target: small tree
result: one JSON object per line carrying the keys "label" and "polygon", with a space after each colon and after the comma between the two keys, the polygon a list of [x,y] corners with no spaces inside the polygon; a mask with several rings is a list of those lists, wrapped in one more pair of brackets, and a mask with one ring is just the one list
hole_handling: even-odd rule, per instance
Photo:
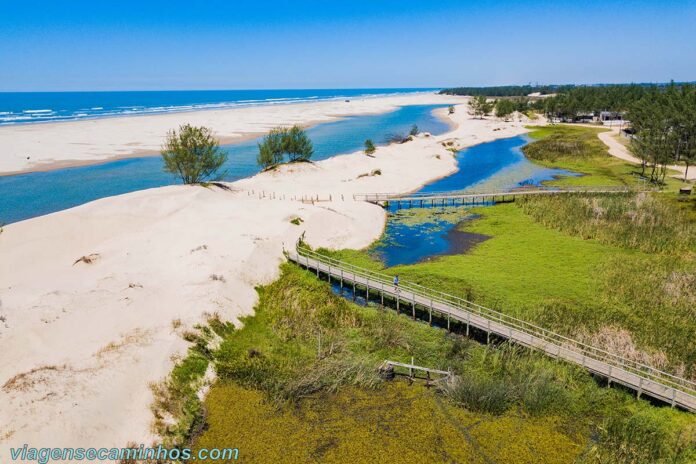
{"label": "small tree", "polygon": [[481,117],[489,115],[493,109],[494,102],[489,102],[487,98],[485,96],[481,96],[481,104],[480,102],[481,112],[482,116]]}
{"label": "small tree", "polygon": [[283,128],[274,128],[268,133],[258,145],[259,152],[257,156],[257,163],[264,168],[268,168],[277,165],[283,161],[284,150],[283,143],[287,129]]}
{"label": "small tree", "polygon": [[169,172],[178,177],[186,184],[191,184],[214,178],[220,178],[223,174],[217,174],[220,169],[227,160],[227,153],[220,148],[218,141],[214,137],[210,128],[204,127],[197,127],[186,124],[179,127],[178,131],[173,129],[167,133],[166,140],[161,149],[165,172]]}
{"label": "small tree", "polygon": [[271,130],[258,145],[259,152],[257,156],[257,163],[264,168],[272,167],[283,162],[285,153],[289,155],[290,162],[305,161],[311,157],[314,151],[313,144],[302,127],[298,125],[295,125],[290,128],[278,127]]}
{"label": "small tree", "polygon": [[495,113],[497,117],[503,119],[507,121],[509,116],[515,111],[516,106],[514,102],[508,99],[500,99],[495,101]]}
{"label": "small tree", "polygon": [[418,126],[414,124],[411,128],[409,134],[410,136],[414,136],[418,135],[419,131],[419,130]]}
{"label": "small tree", "polygon": [[468,105],[470,110],[474,116],[478,116],[482,120],[484,116],[489,114],[493,108],[493,104],[488,101],[485,95],[480,95],[469,100]]}
{"label": "small tree", "polygon": [[288,154],[291,162],[309,160],[314,152],[313,145],[311,141],[302,127],[298,125],[293,125],[285,134],[283,140],[283,151]]}
{"label": "small tree", "polygon": [[371,139],[367,139],[364,143],[365,148],[363,152],[367,155],[372,155],[376,150],[376,148],[374,144]]}
{"label": "small tree", "polygon": [[452,105],[451,104],[448,108],[448,114],[450,114],[450,115],[455,113],[455,107]]}

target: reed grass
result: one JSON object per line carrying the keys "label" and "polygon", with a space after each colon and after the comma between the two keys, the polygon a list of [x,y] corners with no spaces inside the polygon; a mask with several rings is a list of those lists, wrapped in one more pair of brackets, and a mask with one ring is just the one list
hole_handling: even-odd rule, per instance
{"label": "reed grass", "polygon": [[[583,370],[510,345],[485,346],[384,310],[360,307],[332,293],[328,285],[309,272],[284,263],[279,280],[259,289],[259,300],[254,315],[244,319],[244,328],[227,333],[212,358],[219,377],[205,403],[207,429],[196,440],[195,447],[219,446],[221,442],[233,442],[247,462],[271,462],[282,452],[300,459],[327,462],[373,462],[375,454],[388,451],[390,462],[411,462],[394,456],[429,457],[435,462],[446,453],[465,453],[472,462],[486,462],[491,458],[507,462],[570,462],[587,449],[595,449],[598,456],[611,456],[613,444],[621,440],[620,427],[601,434],[605,422],[617,416],[630,417],[643,407],[623,391],[599,387]],[[385,359],[409,361],[412,355],[420,365],[453,370],[458,380],[437,390],[384,382],[377,375],[377,366]],[[656,412],[656,420],[668,443],[658,453],[659,458],[675,455],[676,438],[694,422],[690,415],[666,410]],[[372,453],[362,454],[363,447],[370,446]],[[414,425],[420,433],[412,435]],[[689,462],[681,457],[674,462]],[[362,447],[353,445],[358,438]]]}

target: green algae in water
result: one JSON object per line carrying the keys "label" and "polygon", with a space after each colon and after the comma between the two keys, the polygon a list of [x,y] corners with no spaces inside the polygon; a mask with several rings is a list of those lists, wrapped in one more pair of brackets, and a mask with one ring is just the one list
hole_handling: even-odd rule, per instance
{"label": "green algae in water", "polygon": [[494,417],[472,413],[457,407],[421,385],[395,381],[376,391],[347,386],[336,393],[321,393],[304,399],[297,404],[278,407],[266,400],[262,392],[230,383],[214,387],[206,400],[209,428],[196,443],[196,448],[231,446],[238,448],[240,461],[250,463],[289,462],[358,463],[388,462],[396,463],[431,462],[457,462],[480,463],[494,462],[525,463],[533,462],[556,463],[574,462],[582,450],[582,444],[557,430],[558,420],[552,417],[532,418],[510,415]]}
{"label": "green algae in water", "polygon": [[487,236],[462,231],[460,226],[478,216],[470,214],[469,209],[460,207],[445,207],[441,208],[412,208],[394,211],[390,213],[385,231],[381,239],[372,246],[369,252],[372,257],[381,261],[388,267],[403,264],[411,264],[446,254],[465,252],[472,246],[488,238]]}

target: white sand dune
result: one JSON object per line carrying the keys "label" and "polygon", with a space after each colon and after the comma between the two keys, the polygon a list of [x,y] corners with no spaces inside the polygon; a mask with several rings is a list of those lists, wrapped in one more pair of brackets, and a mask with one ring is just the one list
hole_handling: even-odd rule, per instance
{"label": "white sand dune", "polygon": [[[283,248],[292,246],[303,230],[310,245],[337,248],[366,246],[381,235],[386,213],[377,206],[350,200],[352,193],[376,191],[404,192],[456,170],[454,156],[439,143],[451,139],[460,147],[526,132],[522,123],[470,119],[463,104],[452,117],[457,126],[451,133],[436,137],[420,137],[408,143],[379,148],[373,158],[357,152],[312,164],[295,164],[231,184],[233,191],[195,186],[170,186],[102,199],[76,208],[9,225],[0,236],[0,432],[0,463],[9,460],[9,446],[122,446],[128,442],[147,443],[157,438],[150,433],[152,397],[148,385],[167,376],[175,360],[188,348],[180,333],[214,312],[236,323],[240,316],[251,313],[257,297],[254,286],[272,281],[277,276]],[[264,125],[301,117],[289,106],[269,109]],[[317,195],[334,200],[311,204],[286,199],[294,195]],[[117,135],[125,121],[94,121],[95,125],[106,127],[113,123]],[[117,144],[118,135],[103,140],[102,145]],[[295,216],[305,220],[299,227],[290,223]],[[268,199],[268,192],[274,192],[285,199]],[[360,176],[380,168],[382,175]],[[258,199],[259,190],[267,193],[266,199]],[[182,326],[175,329],[172,321],[181,320]],[[334,104],[317,103],[321,109]]]}

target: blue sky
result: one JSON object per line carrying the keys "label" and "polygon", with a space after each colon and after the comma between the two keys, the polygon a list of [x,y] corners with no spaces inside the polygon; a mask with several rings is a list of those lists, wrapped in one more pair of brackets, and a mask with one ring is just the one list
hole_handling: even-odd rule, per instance
{"label": "blue sky", "polygon": [[446,1],[377,0],[367,1],[186,1],[170,0],[68,1],[0,0],[0,91],[179,89],[418,87],[547,83],[647,82],[674,80],[696,80],[696,1],[663,2],[625,1]]}

